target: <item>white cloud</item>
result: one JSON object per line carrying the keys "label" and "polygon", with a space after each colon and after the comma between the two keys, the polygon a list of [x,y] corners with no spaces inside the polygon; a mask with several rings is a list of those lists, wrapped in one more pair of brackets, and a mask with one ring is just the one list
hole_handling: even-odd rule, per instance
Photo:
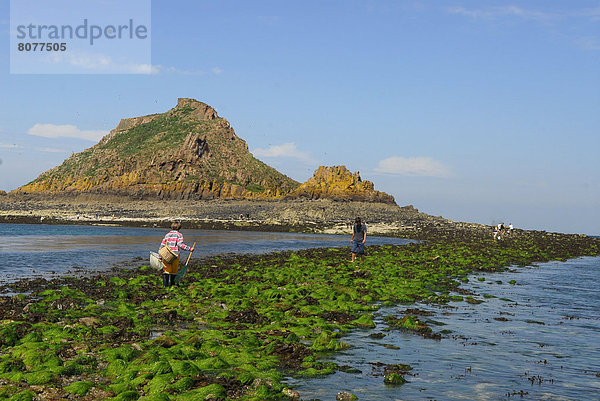
{"label": "white cloud", "polygon": [[109,132],[105,131],[97,130],[81,130],[73,125],[38,124],[29,129],[28,133],[32,135],[50,138],[66,137],[83,139],[89,141],[96,142]]}
{"label": "white cloud", "polygon": [[126,67],[130,72],[137,74],[150,74],[154,75],[159,73],[157,67],[150,64],[127,64]]}
{"label": "white cloud", "polygon": [[508,6],[482,8],[478,9],[471,9],[460,6],[447,8],[448,12],[455,14],[462,15],[476,19],[487,19],[508,16],[513,16],[525,19],[544,21],[570,16],[569,14],[561,13],[553,13],[530,9],[523,8],[512,5],[506,5]]}
{"label": "white cloud", "polygon": [[451,7],[447,9],[447,11],[453,14],[463,15],[468,17],[475,18],[481,18],[488,17],[491,15],[489,11],[481,10],[476,10],[468,9],[464,7],[460,6],[454,6],[456,7]]}
{"label": "white cloud", "polygon": [[442,163],[429,157],[413,157],[409,158],[399,157],[391,157],[380,161],[378,167],[374,170],[381,173],[397,174],[401,175],[414,176],[447,177],[450,175],[450,169],[442,164]]}
{"label": "white cloud", "polygon": [[66,59],[71,65],[84,68],[90,70],[99,70],[108,69],[113,63],[111,57],[101,54],[90,54],[78,53],[72,52],[74,53],[65,53]]}
{"label": "white cloud", "polygon": [[186,70],[171,66],[154,65],[150,68],[152,68],[152,74],[162,74],[164,73],[169,74],[192,75],[203,75],[208,73],[203,70]]}
{"label": "white cloud", "polygon": [[281,145],[273,145],[266,149],[262,149],[258,148],[253,150],[252,152],[255,156],[259,157],[274,158],[279,158],[283,157],[296,159],[306,163],[313,164],[317,162],[306,152],[299,151],[294,143],[285,143]]}
{"label": "white cloud", "polygon": [[583,37],[575,40],[575,44],[581,49],[586,50],[600,50],[600,39],[596,37],[590,36],[586,37]]}
{"label": "white cloud", "polygon": [[0,142],[0,148],[18,148],[21,147],[15,144],[9,144]]}
{"label": "white cloud", "polygon": [[[172,66],[165,66],[158,64],[156,65],[141,65],[137,67],[141,71],[138,73],[146,73],[154,75],[159,74],[167,74],[190,75],[204,75],[209,73],[209,71],[199,70],[187,70]],[[213,67],[210,71],[211,72],[216,75],[220,75],[224,71],[218,67]]]}
{"label": "white cloud", "polygon": [[568,18],[577,18],[579,17],[588,18],[594,21],[600,19],[600,7],[583,9],[558,10],[554,12],[550,12],[533,9],[524,8],[513,5],[478,8],[468,8],[460,6],[448,7],[447,11],[453,14],[463,15],[475,19],[489,19],[508,16],[512,16],[531,20],[542,21],[546,21]]}
{"label": "white cloud", "polygon": [[[555,25],[558,22],[571,20],[571,24],[587,24],[591,21],[592,23],[600,21],[600,7],[592,8],[582,8],[578,9],[570,8],[555,9],[551,11],[524,8],[513,5],[495,7],[469,8],[458,6],[446,8],[446,11],[452,14],[461,15],[476,20],[481,20],[488,21],[492,20],[497,21],[503,18],[507,18],[520,19],[526,21],[530,21],[549,26]],[[582,37],[573,37],[570,39],[576,47],[583,50],[594,51],[600,50],[600,39],[596,36],[584,36]]]}
{"label": "white cloud", "polygon": [[203,75],[211,72],[216,75],[223,73],[222,69],[216,66],[210,70],[189,70],[176,67],[158,64],[136,63],[128,61],[119,60],[107,55],[99,53],[89,53],[77,51],[66,53],[56,53],[51,55],[50,60],[53,64],[64,63],[92,73],[120,73],[143,74],[151,75],[164,74],[195,75]]}
{"label": "white cloud", "polygon": [[99,53],[90,53],[74,50],[70,52],[60,53],[56,52],[51,54],[48,60],[54,64],[64,63],[70,66],[75,67],[85,72],[96,73],[119,73],[142,74],[159,74],[159,66],[155,66],[145,63],[139,63],[123,60],[119,60],[107,55]]}
{"label": "white cloud", "polygon": [[545,20],[549,19],[556,18],[558,15],[541,11],[521,8],[513,5],[502,7],[498,7],[496,11],[502,15],[511,15],[516,16],[527,19],[541,20]]}
{"label": "white cloud", "polygon": [[575,12],[574,15],[579,16],[590,18],[592,21],[596,21],[600,20],[600,7],[595,7],[597,8],[591,8],[585,9],[578,11]]}
{"label": "white cloud", "polygon": [[62,149],[43,147],[45,148],[37,148],[35,149],[42,152],[55,153],[64,153],[68,152],[64,149]]}

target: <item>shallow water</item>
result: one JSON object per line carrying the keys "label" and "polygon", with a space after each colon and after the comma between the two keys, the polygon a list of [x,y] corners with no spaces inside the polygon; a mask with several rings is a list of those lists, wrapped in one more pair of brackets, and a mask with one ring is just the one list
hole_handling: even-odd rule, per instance
{"label": "shallow water", "polygon": [[[24,277],[45,277],[97,270],[106,270],[117,264],[125,262],[129,264],[137,258],[137,264],[148,264],[149,251],[157,251],[160,242],[168,230],[155,228],[138,228],[105,226],[21,224],[0,224],[0,253],[6,263],[0,265],[0,285]],[[250,253],[255,254],[312,248],[349,246],[349,235],[334,235],[204,230],[184,230],[182,232],[186,244],[191,246],[196,241],[196,249],[192,258],[231,253]],[[369,236],[366,245],[395,244],[405,244],[412,241],[404,239]],[[188,252],[183,252],[186,258]]]}
{"label": "shallow water", "polygon": [[[378,311],[375,330],[358,330],[342,339],[353,347],[331,359],[342,365],[350,365],[362,370],[361,374],[336,373],[322,378],[306,379],[291,379],[287,382],[300,392],[302,399],[334,400],[338,391],[348,391],[357,395],[360,401],[373,400],[600,400],[600,258],[586,257],[563,262],[551,262],[510,272],[478,275],[461,287],[497,297],[484,299],[484,303],[473,305],[463,302],[454,302],[446,306],[417,305],[420,309],[436,312],[433,316],[421,318],[441,322],[444,326],[432,326],[436,332],[449,329],[453,332],[438,341],[398,331],[383,331],[386,327],[381,317],[390,314],[401,315],[405,307],[385,308]],[[372,362],[411,364],[412,374],[405,377],[409,382],[401,386],[384,386],[383,378],[374,372]],[[378,340],[367,336],[375,332],[384,332],[387,336]],[[385,344],[396,346],[398,350],[385,348]],[[485,277],[485,282],[479,282],[476,277]],[[508,283],[512,280],[516,280],[515,286]]]}

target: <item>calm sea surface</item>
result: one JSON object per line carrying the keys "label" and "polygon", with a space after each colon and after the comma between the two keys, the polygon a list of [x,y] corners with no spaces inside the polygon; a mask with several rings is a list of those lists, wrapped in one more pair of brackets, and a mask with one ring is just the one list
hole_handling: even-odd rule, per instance
{"label": "calm sea surface", "polygon": [[[156,252],[162,239],[168,230],[164,229],[104,226],[0,224],[0,254],[4,263],[0,264],[0,285],[25,277],[49,277],[87,271],[107,270],[120,263],[131,264],[137,260],[137,264],[148,263],[149,251]],[[333,235],[205,230],[183,230],[184,241],[188,246],[197,242],[193,258],[214,255],[232,253],[250,253],[257,254],[278,251],[326,247],[336,247],[349,246],[350,235]],[[403,239],[369,236],[366,245],[397,244],[405,244],[412,241]]]}

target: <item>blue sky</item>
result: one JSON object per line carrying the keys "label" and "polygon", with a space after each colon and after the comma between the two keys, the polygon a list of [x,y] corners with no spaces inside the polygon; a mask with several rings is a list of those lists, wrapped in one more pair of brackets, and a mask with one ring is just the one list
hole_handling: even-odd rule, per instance
{"label": "blue sky", "polygon": [[114,128],[121,118],[164,112],[175,105],[178,97],[191,97],[210,104],[229,121],[257,157],[300,182],[307,180],[319,165],[345,165],[375,183],[375,188],[393,194],[399,205],[413,205],[423,212],[456,220],[485,223],[512,222],[516,227],[600,235],[600,1],[326,1],[152,1],[151,74],[106,74],[90,59],[87,74],[10,74],[10,17],[8,1],[0,2],[0,31],[3,39],[0,60],[0,190],[13,190],[75,153],[93,145],[99,136]]}

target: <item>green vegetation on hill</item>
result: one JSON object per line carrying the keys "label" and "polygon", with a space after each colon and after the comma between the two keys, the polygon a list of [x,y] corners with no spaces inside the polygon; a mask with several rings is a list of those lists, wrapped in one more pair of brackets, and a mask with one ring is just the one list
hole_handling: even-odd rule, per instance
{"label": "green vegetation on hill", "polygon": [[162,114],[150,121],[133,127],[126,131],[119,132],[113,136],[103,145],[100,148],[108,150],[115,150],[120,158],[126,158],[133,155],[145,157],[149,159],[154,155],[169,148],[181,146],[183,141],[189,132],[193,132],[205,133],[211,126],[211,121],[194,121],[185,119],[185,111],[178,110],[171,115]]}

